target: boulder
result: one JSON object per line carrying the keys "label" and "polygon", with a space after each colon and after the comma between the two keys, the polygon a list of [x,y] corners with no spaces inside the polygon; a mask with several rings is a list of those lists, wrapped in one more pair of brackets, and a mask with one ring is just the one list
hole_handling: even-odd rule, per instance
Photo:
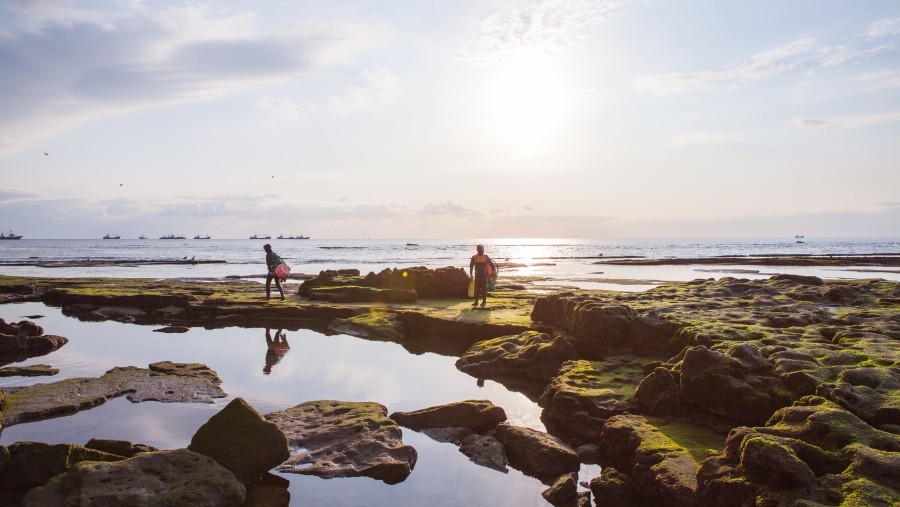
{"label": "boulder", "polygon": [[631,507],[633,500],[633,495],[631,489],[630,478],[612,467],[604,467],[600,476],[593,479],[589,483],[591,492],[596,500],[596,505],[606,507]]}
{"label": "boulder", "polygon": [[42,507],[50,505],[126,505],[133,506],[182,505],[218,507],[241,506],[245,500],[246,490],[233,474],[210,458],[184,449],[159,451],[138,454],[134,457],[113,463],[93,462],[79,463],[66,473],[54,477],[43,486],[35,488],[24,495],[21,503],[22,507]]}
{"label": "boulder", "polygon": [[600,439],[600,446],[608,457],[613,467],[630,475],[635,494],[656,505],[665,506],[688,506],[694,504],[694,497],[697,487],[696,475],[700,467],[698,462],[687,450],[656,428],[649,419],[638,415],[617,415],[606,421]]}
{"label": "boulder", "polygon": [[560,477],[547,489],[542,492],[543,498],[552,504],[557,505],[570,500],[574,498],[577,492],[578,485],[575,474],[567,474]]}
{"label": "boulder", "polygon": [[290,458],[277,469],[281,471],[318,476],[326,478],[367,476],[383,481],[388,484],[396,484],[406,479],[414,467],[417,457],[415,449],[402,443],[402,432],[395,422],[388,418],[386,408],[380,404],[368,402],[347,402],[328,400],[321,400],[303,403],[289,409],[266,415],[266,419],[276,424],[287,438],[292,450]]}
{"label": "boulder", "polygon": [[[465,298],[467,293],[469,278],[463,269],[450,267],[433,269],[422,267],[411,267],[399,269],[386,269],[377,274],[373,272],[361,278],[357,272],[322,271],[318,276],[304,281],[297,291],[301,296],[310,297],[319,290],[350,287],[376,289],[376,292],[357,291],[353,290],[342,293],[356,297],[372,297],[379,290],[387,290],[386,294],[391,294],[399,298],[409,298],[410,290],[414,298],[435,298],[444,297]],[[318,292],[319,296],[330,292]],[[330,294],[340,294],[339,290]]]}
{"label": "boulder", "polygon": [[235,398],[219,412],[211,417],[194,435],[187,449],[211,457],[234,474],[244,485],[250,485],[264,473],[287,460],[290,454],[286,437],[276,425],[268,421],[242,398]]}
{"label": "boulder", "polygon": [[52,376],[58,374],[59,370],[48,365],[44,364],[38,364],[34,365],[9,367],[0,368],[0,377],[25,376],[25,377],[42,376]]}
{"label": "boulder", "polygon": [[493,435],[505,446],[510,465],[526,474],[537,478],[543,482],[554,481],[562,475],[578,471],[580,463],[577,453],[573,449],[557,438],[545,433],[529,428],[513,426],[504,423],[497,426]]}
{"label": "boulder", "polygon": [[577,359],[578,351],[562,336],[552,337],[546,333],[527,331],[517,335],[505,336],[479,342],[470,347],[456,362],[457,369],[479,378],[492,378],[512,376],[547,381],[556,375],[560,367],[565,361]]}
{"label": "boulder", "polygon": [[429,428],[456,427],[468,428],[477,433],[482,433],[495,427],[502,422],[506,421],[507,417],[502,407],[498,407],[488,400],[468,400],[407,412],[394,412],[389,417],[402,426],[417,430]]}
{"label": "boulder", "polygon": [[657,367],[641,381],[635,392],[634,397],[638,403],[642,413],[655,416],[672,415],[676,414],[680,408],[680,386],[670,370],[663,367]]}
{"label": "boulder", "polygon": [[51,478],[67,471],[74,465],[83,461],[116,461],[124,459],[124,457],[72,444],[51,444],[40,442],[18,442],[11,445],[7,448],[8,455],[7,465],[0,470],[0,492],[16,495],[20,495],[33,488],[43,485]]}
{"label": "boulder", "polygon": [[503,444],[493,436],[487,435],[472,434],[463,438],[460,443],[460,451],[476,464],[501,471],[506,472],[507,470],[508,459]]}
{"label": "boulder", "polygon": [[816,477],[807,464],[803,462],[791,448],[783,445],[773,438],[760,435],[747,438],[743,440],[741,448],[741,463],[749,480],[757,484],[763,484],[778,489],[802,488],[811,489],[817,485]]}
{"label": "boulder", "polygon": [[563,364],[556,377],[552,379],[540,397],[540,404],[544,409],[541,417],[550,432],[563,435],[577,444],[595,442],[600,434],[604,421],[612,416],[626,412],[634,406],[633,394],[643,375],[643,361],[629,357],[611,357],[604,361],[591,361],[583,360],[569,361]]}

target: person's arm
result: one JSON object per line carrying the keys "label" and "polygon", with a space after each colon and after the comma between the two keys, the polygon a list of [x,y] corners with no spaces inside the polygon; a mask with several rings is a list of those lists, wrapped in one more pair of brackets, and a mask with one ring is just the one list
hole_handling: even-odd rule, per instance
{"label": "person's arm", "polygon": [[470,279],[473,275],[473,270],[475,262],[474,260],[474,256],[470,258],[470,264],[469,269],[470,267]]}

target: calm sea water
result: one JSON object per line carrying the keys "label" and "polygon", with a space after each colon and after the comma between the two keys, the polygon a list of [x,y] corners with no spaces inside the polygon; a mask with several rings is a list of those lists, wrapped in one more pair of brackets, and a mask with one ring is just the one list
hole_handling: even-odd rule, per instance
{"label": "calm sea water", "polygon": [[[100,276],[157,278],[249,276],[265,274],[263,244],[268,242],[290,265],[294,273],[316,274],[325,269],[357,268],[363,273],[396,267],[425,266],[431,268],[453,266],[466,268],[477,244],[484,244],[490,257],[508,265],[500,274],[542,277],[570,286],[596,289],[643,290],[663,281],[674,281],[723,276],[765,277],[778,272],[813,274],[829,278],[862,278],[877,277],[900,280],[896,269],[875,271],[853,268],[766,268],[742,266],[739,261],[727,266],[616,266],[595,264],[610,257],[681,258],[762,255],[844,255],[900,253],[900,238],[782,238],[764,239],[620,239],[598,240],[534,239],[417,240],[184,240],[132,239],[110,240],[38,240],[0,241],[0,274],[60,277]],[[9,262],[80,261],[85,260],[132,262],[137,264],[94,267],[43,267],[2,265]],[[225,262],[213,264],[140,265],[141,261],[190,260]]]}
{"label": "calm sea water", "polygon": [[[61,370],[51,378],[0,378],[0,387],[28,385],[76,377],[98,377],[114,366],[141,366],[164,360],[205,363],[218,372],[228,397],[211,405],[147,402],[133,405],[122,397],[72,416],[2,428],[0,445],[26,440],[83,444],[92,438],[125,439],[167,449],[187,446],[198,427],[235,397],[242,397],[263,413],[285,409],[302,402],[319,399],[380,402],[390,411],[411,410],[467,399],[487,399],[504,408],[513,424],[543,429],[536,402],[491,380],[479,386],[475,379],[455,369],[455,358],[432,353],[412,354],[398,344],[368,341],[345,335],[327,336],[311,330],[288,331],[290,351],[275,364],[266,364],[265,328],[193,329],[180,335],[154,333],[154,327],[110,322],[81,322],[39,303],[0,305],[0,318],[15,322],[36,314],[47,333],[66,336],[70,343],[48,356],[32,358],[21,364],[49,364]],[[598,265],[594,262],[614,256],[641,256],[650,258],[790,254],[864,254],[900,252],[899,239],[805,239],[803,244],[791,239],[761,240],[474,240],[470,241],[306,240],[269,241],[297,272],[314,274],[323,269],[356,268],[364,272],[417,265],[466,267],[477,243],[485,244],[488,254],[505,264],[500,274],[542,277],[545,284],[642,291],[663,281],[724,276],[765,277],[780,271],[834,278],[900,278],[897,268],[770,268],[739,265],[642,267]],[[92,276],[135,277],[199,277],[250,276],[264,273],[262,240],[38,240],[0,241],[0,274],[63,277]],[[404,428],[403,440],[417,449],[420,457],[409,479],[392,487],[368,478],[326,480],[289,474],[292,506],[545,506],[540,494],[545,486],[513,469],[505,473],[474,465],[451,444],[436,442],[419,433]],[[2,264],[85,259],[136,263],[123,266],[47,268]],[[202,265],[139,265],[148,260],[186,259],[221,260],[226,263]],[[597,466],[582,466],[582,481],[599,475]]]}

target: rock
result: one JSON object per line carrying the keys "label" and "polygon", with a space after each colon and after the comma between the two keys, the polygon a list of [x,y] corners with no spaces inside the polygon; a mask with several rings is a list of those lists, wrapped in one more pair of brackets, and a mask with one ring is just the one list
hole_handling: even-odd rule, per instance
{"label": "rock", "polygon": [[132,402],[150,401],[169,402],[193,402],[212,403],[213,398],[220,398],[226,395],[218,385],[221,381],[214,372],[203,365],[165,362],[152,364],[150,369],[142,369],[130,366],[114,368],[99,378],[74,378],[47,384],[40,384],[19,388],[7,388],[6,395],[7,406],[2,415],[2,425],[9,426],[20,423],[71,414],[100,405],[110,398],[124,395]]}
{"label": "rock", "polygon": [[554,481],[560,476],[572,472],[576,472],[581,465],[577,454],[574,450],[557,438],[542,432],[528,428],[514,426],[504,423],[497,426],[495,430],[495,437],[505,446],[510,465],[526,474],[537,478],[543,482]]}
{"label": "rock", "polygon": [[278,470],[288,472],[319,476],[325,478],[367,476],[392,484],[402,482],[411,472],[417,459],[415,448],[402,444],[402,432],[395,422],[388,418],[386,408],[380,404],[368,402],[346,402],[326,400],[303,403],[286,410],[267,414],[266,419],[276,424],[285,434],[292,449],[291,456]]}
{"label": "rock", "polygon": [[683,403],[702,408],[736,423],[749,425],[761,424],[767,420],[778,406],[778,401],[772,396],[779,379],[769,374],[759,375],[752,372],[739,360],[708,348],[700,346],[687,348],[678,369],[680,376],[680,396]]}
{"label": "rock", "polygon": [[143,452],[151,452],[159,450],[154,447],[143,444],[135,444],[129,441],[121,440],[97,439],[95,438],[88,441],[85,445],[86,448],[93,449],[127,458]]}
{"label": "rock", "polygon": [[552,504],[556,505],[565,502],[574,498],[577,492],[577,483],[575,474],[566,474],[557,479],[549,488],[542,492],[543,498]]}
{"label": "rock", "polygon": [[34,365],[13,367],[8,367],[0,368],[0,377],[25,376],[29,377],[38,376],[52,376],[58,374],[59,370],[48,365],[44,364],[38,364]]}
{"label": "rock", "polygon": [[562,336],[551,337],[547,334],[534,331],[527,331],[518,335],[506,336],[479,342],[472,346],[456,363],[457,368],[466,373],[479,378],[493,378],[507,376],[521,376],[532,379],[547,381],[556,375],[560,367],[565,361],[576,359],[578,354],[574,347]]}
{"label": "rock", "polygon": [[817,485],[816,477],[807,465],[798,457],[794,451],[771,438],[763,436],[745,438],[742,444],[741,463],[749,479],[754,483],[767,485],[777,489],[803,488],[810,489]]}
{"label": "rock", "polygon": [[590,481],[590,489],[595,498],[596,506],[611,507],[629,507],[632,505],[633,497],[631,490],[630,479],[612,467],[605,467],[602,471],[601,476],[595,478]]}
{"label": "rock", "polygon": [[630,357],[612,357],[604,361],[591,361],[581,360],[565,362],[546,388],[540,399],[540,404],[544,409],[541,417],[550,432],[563,435],[577,444],[596,441],[600,434],[604,421],[611,416],[624,413],[634,406],[632,396],[643,375],[643,362]]}
{"label": "rock", "polygon": [[40,442],[17,442],[8,447],[9,458],[7,466],[3,468],[0,478],[0,492],[16,494],[22,494],[30,489],[43,485],[54,476],[66,472],[74,465],[83,461],[99,462],[104,461],[116,461],[124,459],[123,457],[72,444],[51,444]]}
{"label": "rock", "polygon": [[471,434],[462,439],[460,447],[460,451],[476,464],[501,471],[506,472],[508,461],[504,447],[502,443],[492,436],[486,435]]}
{"label": "rock", "polygon": [[600,440],[600,446],[609,458],[613,467],[626,472],[630,475],[635,494],[657,505],[670,506],[692,505],[697,487],[696,475],[700,468],[699,464],[689,452],[660,431],[646,417],[635,415],[619,415],[611,418],[605,423]]}
{"label": "rock", "polygon": [[477,433],[482,433],[491,429],[507,419],[505,411],[488,400],[468,400],[423,409],[409,412],[395,412],[390,415],[391,419],[403,426],[416,430],[420,430],[428,428],[455,427],[461,427],[468,428]]}
{"label": "rock", "polygon": [[634,395],[641,409],[642,413],[659,416],[676,414],[680,408],[680,387],[671,371],[663,367],[657,367],[641,381]]}
{"label": "rock", "polygon": [[289,507],[291,498],[290,492],[287,488],[274,485],[265,485],[248,490],[245,502],[241,507]]}
{"label": "rock", "polygon": [[264,473],[287,460],[290,454],[286,437],[276,425],[268,421],[242,398],[235,398],[219,412],[211,417],[194,435],[187,449],[211,457],[234,474],[244,485],[250,485]]}
{"label": "rock", "polygon": [[[412,267],[401,269],[386,269],[377,274],[371,273],[364,277],[349,272],[323,271],[316,277],[305,281],[297,291],[301,296],[309,297],[320,289],[329,289],[349,287],[377,289],[373,292],[351,290],[343,293],[362,297],[378,294],[379,289],[388,290],[387,294],[394,294],[400,297],[407,297],[411,290],[414,297],[423,298],[451,297],[466,298],[469,278],[463,269],[450,267],[431,270],[424,267]],[[339,290],[330,294],[339,294]],[[320,295],[328,292],[319,292]]]}
{"label": "rock", "polygon": [[334,319],[327,328],[331,331],[369,339],[382,339],[397,342],[402,341],[405,333],[403,323],[394,312],[379,312],[373,311],[368,313],[344,319]]}
{"label": "rock", "polygon": [[246,492],[244,486],[236,480],[233,474],[210,458],[184,449],[139,454],[134,457],[113,463],[86,462],[76,465],[67,473],[54,477],[45,485],[29,491],[22,499],[22,507],[44,507],[50,505],[119,505],[140,506],[163,505],[182,505],[218,507],[241,506],[245,500]]}

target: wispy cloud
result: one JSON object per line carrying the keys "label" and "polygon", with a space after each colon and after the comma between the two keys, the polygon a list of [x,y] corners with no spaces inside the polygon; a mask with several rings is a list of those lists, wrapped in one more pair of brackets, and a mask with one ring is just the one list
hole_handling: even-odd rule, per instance
{"label": "wispy cloud", "polygon": [[693,133],[677,136],[670,140],[667,146],[676,148],[690,146],[714,144],[722,144],[740,142],[744,140],[742,137],[732,134],[716,133]]}
{"label": "wispy cloud", "polygon": [[796,118],[792,120],[792,123],[798,126],[806,128],[828,126],[832,126],[844,128],[861,128],[900,121],[900,111],[895,112],[877,113],[862,115],[851,115],[826,119],[806,119]]}
{"label": "wispy cloud", "polygon": [[851,62],[869,60],[881,53],[889,51],[896,50],[895,46],[887,44],[883,44],[872,48],[858,49],[845,46],[841,46],[825,50],[823,50],[823,56],[821,64],[824,67],[831,67],[845,64]]}
{"label": "wispy cloud", "polygon": [[480,215],[480,213],[474,210],[465,207],[451,201],[444,201],[446,202],[430,203],[422,207],[417,213],[419,216],[433,216],[437,215],[442,216],[473,216]]}
{"label": "wispy cloud", "polygon": [[811,38],[804,38],[767,51],[761,52],[740,63],[727,68],[683,73],[674,73],[644,76],[634,80],[633,84],[637,89],[651,92],[661,95],[694,91],[714,84],[755,81],[764,79],[796,69],[807,63],[815,46],[815,40]]}
{"label": "wispy cloud", "polygon": [[0,54],[4,55],[4,79],[0,81],[0,150],[12,150],[84,122],[110,115],[152,107],[213,98],[260,84],[297,77],[321,64],[325,55],[337,52],[334,46],[350,44],[337,27],[331,37],[308,27],[278,33],[261,31],[252,13],[228,11],[206,3],[171,7],[150,7],[142,3],[126,2],[102,11],[86,10],[66,1],[21,0],[0,8],[0,15],[9,14],[11,19],[0,23]]}
{"label": "wispy cloud", "polygon": [[900,33],[900,17],[896,17],[892,18],[888,18],[879,20],[871,23],[866,33],[870,37],[876,38]]}
{"label": "wispy cloud", "polygon": [[870,72],[857,76],[857,80],[864,82],[869,83],[872,89],[896,87],[900,86],[900,70],[880,70],[882,71]]}
{"label": "wispy cloud", "polygon": [[376,70],[365,70],[360,73],[360,82],[352,84],[333,94],[315,99],[296,100],[283,97],[265,97],[256,102],[255,109],[261,117],[274,121],[294,121],[303,115],[323,112],[343,116],[359,113],[370,112],[383,108],[394,102],[406,91],[406,81],[385,68]]}
{"label": "wispy cloud", "polygon": [[480,65],[492,64],[522,51],[552,53],[578,45],[592,28],[633,3],[631,0],[532,0],[503,11],[493,13],[479,25],[478,33],[458,51],[461,60]]}

